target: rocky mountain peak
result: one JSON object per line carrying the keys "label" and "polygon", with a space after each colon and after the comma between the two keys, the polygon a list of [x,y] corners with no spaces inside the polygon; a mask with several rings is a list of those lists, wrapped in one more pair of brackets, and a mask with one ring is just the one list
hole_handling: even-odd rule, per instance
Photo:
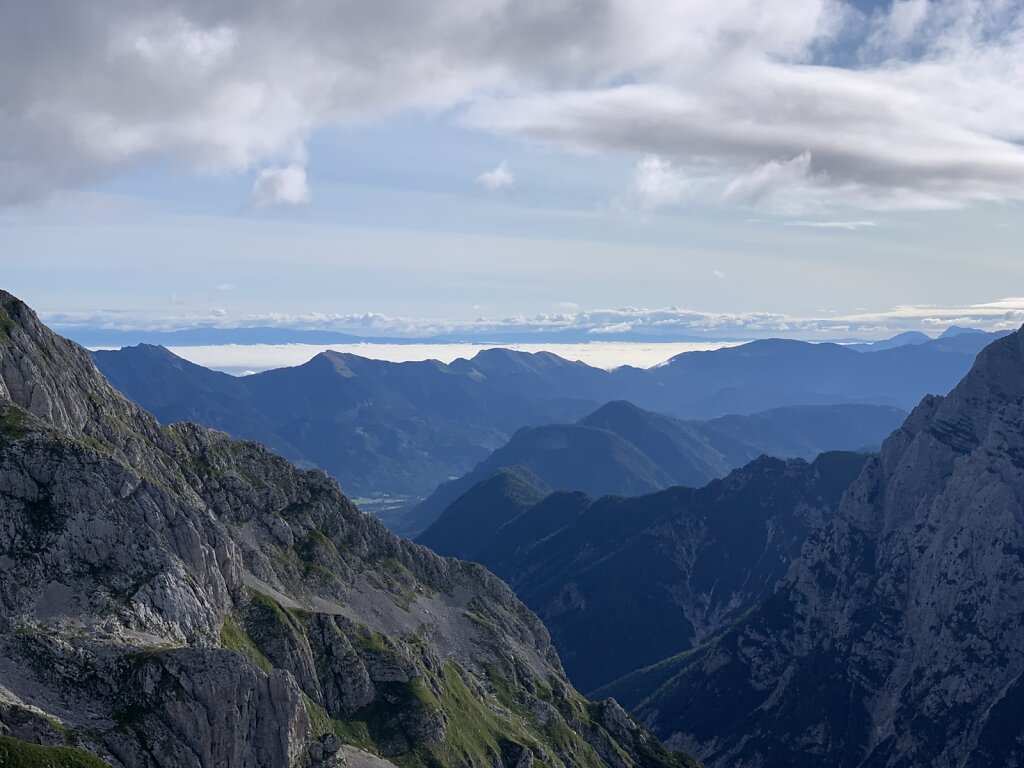
{"label": "rocky mountain peak", "polygon": [[30,309],[8,293],[0,296],[0,739],[35,742],[50,762],[66,753],[44,753],[47,746],[70,745],[89,751],[114,768],[249,768],[416,765],[521,768],[531,765],[657,768],[688,765],[688,758],[670,753],[612,702],[592,705],[570,687],[544,627],[497,578],[479,566],[443,558],[387,532],[381,523],[360,512],[323,472],[299,470],[255,443],[244,443],[188,423],[164,427],[109,387],[82,349],[50,332]]}
{"label": "rocky mountain peak", "polygon": [[[1024,331],[995,340],[981,353],[971,371],[946,398],[926,397],[847,489],[833,519],[809,538],[784,579],[758,608],[714,640],[663,671],[664,685],[640,705],[640,711],[670,743],[692,750],[715,765],[813,764],[858,767],[1016,765],[1024,761],[1017,718],[1024,695],[1024,633],[1019,618],[1024,592]],[[704,706],[727,692],[735,706]]]}
{"label": "rocky mountain peak", "polygon": [[6,292],[0,292],[0,395],[18,407],[34,415],[55,428],[68,433],[81,431],[96,415],[101,402],[117,397],[103,378],[88,361],[76,345],[57,336],[42,324],[35,312],[19,299]]}

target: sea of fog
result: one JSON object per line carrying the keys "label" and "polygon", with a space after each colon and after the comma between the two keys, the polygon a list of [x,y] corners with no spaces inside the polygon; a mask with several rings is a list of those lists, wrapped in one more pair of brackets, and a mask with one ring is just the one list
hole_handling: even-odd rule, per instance
{"label": "sea of fog", "polygon": [[498,346],[525,352],[548,351],[570,360],[579,360],[592,366],[609,369],[625,365],[646,368],[655,366],[682,352],[711,350],[734,345],[742,342],[703,342],[693,343],[671,342],[618,342],[597,341],[588,343],[518,344],[472,343],[432,344],[377,344],[369,343],[326,345],[293,344],[277,345],[222,345],[169,347],[174,354],[208,368],[238,375],[256,372],[268,369],[302,364],[317,354],[328,349],[374,359],[398,362],[434,359],[447,363],[459,358],[470,358],[482,350]]}

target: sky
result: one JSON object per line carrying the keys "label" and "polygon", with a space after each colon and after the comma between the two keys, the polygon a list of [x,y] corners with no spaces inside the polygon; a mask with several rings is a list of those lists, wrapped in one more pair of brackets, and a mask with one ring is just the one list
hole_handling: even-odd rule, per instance
{"label": "sky", "polygon": [[452,331],[474,340],[502,331],[577,330],[629,338],[880,337],[910,329],[936,333],[953,324],[1009,329],[1024,323],[1024,0],[679,0],[376,0],[223,0],[217,4],[192,0],[41,0],[0,6],[0,264],[3,288],[23,297],[59,330],[271,326],[334,329],[363,335],[424,336]]}

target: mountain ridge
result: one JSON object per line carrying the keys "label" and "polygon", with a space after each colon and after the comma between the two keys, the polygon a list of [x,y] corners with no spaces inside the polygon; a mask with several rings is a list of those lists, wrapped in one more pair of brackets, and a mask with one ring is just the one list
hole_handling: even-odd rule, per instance
{"label": "mountain ridge", "polygon": [[[1024,480],[1024,330],[992,342],[949,396],[925,398],[848,488],[832,521],[814,534],[770,597],[713,641],[685,655],[601,690],[637,707],[641,716],[676,747],[688,746],[712,765],[751,766],[773,761],[844,766],[1013,765],[1024,759],[1019,721],[1013,719],[1024,694],[1024,657],[1018,607],[1024,599],[1024,522],[1020,514]],[[728,689],[731,703],[726,707],[718,697]]]}
{"label": "mountain ridge", "polygon": [[588,703],[568,685],[544,627],[497,578],[478,565],[443,558],[389,533],[380,522],[358,511],[324,472],[300,470],[256,443],[239,442],[189,423],[165,427],[115,391],[92,365],[84,351],[46,329],[29,308],[9,294],[0,293],[0,605],[0,721],[7,740],[88,750],[112,766],[225,766],[229,768],[425,765],[682,766],[692,762],[669,752],[612,702]]}
{"label": "mountain ridge", "polygon": [[[768,340],[710,352],[686,353],[655,369],[619,368],[611,372],[543,353],[483,350],[473,358],[444,363],[389,363],[352,356],[335,358],[344,365],[307,364],[228,379],[132,348],[92,353],[98,367],[118,389],[166,423],[191,419],[244,439],[258,439],[302,466],[318,466],[333,475],[355,496],[374,501],[382,511],[393,506],[395,520],[444,481],[468,473],[522,427],[574,422],[605,402],[626,399],[645,409],[691,420],[707,420],[731,414],[748,415],[779,407],[860,403],[911,409],[925,394],[945,394],[967,372],[977,352],[993,335],[966,334],[864,354],[838,345]],[[161,379],[176,382],[173,391],[160,385]]]}
{"label": "mountain ridge", "polygon": [[705,422],[687,422],[644,410],[627,401],[612,401],[571,425],[552,425],[518,430],[509,441],[464,476],[443,484],[395,525],[402,533],[426,532],[446,515],[448,507],[462,495],[505,465],[529,468],[546,485],[554,489],[583,491],[591,496],[644,494],[678,485],[700,487],[763,455],[810,459],[828,450],[856,450],[877,444],[899,424],[906,414],[892,407],[866,405],[806,406],[784,408],[746,416],[729,416]]}
{"label": "mountain ridge", "polygon": [[[462,497],[418,541],[439,550],[479,561],[499,575],[545,621],[571,679],[585,691],[604,686],[624,675],[696,645],[719,632],[770,592],[811,531],[823,524],[833,512],[843,491],[856,477],[869,457],[865,454],[829,452],[810,462],[762,457],[701,488],[676,487],[641,496],[593,498],[578,492],[555,492],[539,501],[502,498],[505,485],[490,477]],[[468,529],[477,533],[473,542],[460,534]],[[501,521],[493,519],[492,510],[501,510]],[[479,519],[494,521],[487,529]]]}

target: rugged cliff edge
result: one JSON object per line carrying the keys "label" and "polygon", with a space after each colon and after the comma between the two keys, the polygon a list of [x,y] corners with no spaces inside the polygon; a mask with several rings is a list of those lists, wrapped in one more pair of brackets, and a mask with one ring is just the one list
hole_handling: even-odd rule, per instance
{"label": "rugged cliff edge", "polygon": [[671,742],[721,766],[959,767],[1024,765],[1024,613],[1024,330],[991,343],[979,356],[974,368],[946,398],[927,397],[868,463],[845,495],[833,521],[811,537],[774,594],[731,629],[700,648],[633,675],[609,688]]}
{"label": "rugged cliff edge", "polygon": [[380,523],[358,511],[323,473],[301,471],[259,446],[190,425],[164,427],[116,393],[96,371],[82,349],[50,332],[24,303],[0,291],[0,751],[71,746],[60,754],[87,767],[94,755],[117,767],[440,766],[671,766],[691,764],[688,758],[668,752],[614,702],[589,703],[569,686],[543,626],[498,579],[479,566],[440,557],[388,533]]}

